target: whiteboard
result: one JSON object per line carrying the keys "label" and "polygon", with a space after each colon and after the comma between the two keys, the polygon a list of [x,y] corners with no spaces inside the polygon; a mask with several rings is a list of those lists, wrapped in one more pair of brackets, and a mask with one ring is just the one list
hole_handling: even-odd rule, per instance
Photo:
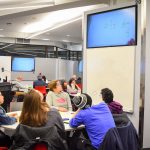
{"label": "whiteboard", "polygon": [[85,88],[87,93],[92,96],[93,102],[94,104],[98,104],[102,99],[100,95],[100,92],[102,88],[109,88],[113,91],[114,95],[114,100],[120,102],[123,106],[124,111],[131,112],[133,112],[134,92],[134,75],[135,55],[135,46],[126,46],[124,47],[116,47],[102,48],[90,49],[86,49],[86,59],[83,68],[87,70],[85,72],[84,70],[83,79],[85,76],[86,80],[86,88]]}

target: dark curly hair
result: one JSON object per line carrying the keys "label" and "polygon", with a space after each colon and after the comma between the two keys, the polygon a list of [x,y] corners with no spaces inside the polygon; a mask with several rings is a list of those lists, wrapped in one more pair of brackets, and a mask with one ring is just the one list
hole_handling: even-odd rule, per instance
{"label": "dark curly hair", "polygon": [[113,100],[113,93],[109,88],[105,88],[101,90],[102,98],[105,103],[111,103]]}

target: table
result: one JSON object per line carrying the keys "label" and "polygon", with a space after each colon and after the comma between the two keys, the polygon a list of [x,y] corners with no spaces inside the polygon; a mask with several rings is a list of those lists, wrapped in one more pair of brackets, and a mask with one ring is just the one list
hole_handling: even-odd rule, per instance
{"label": "table", "polygon": [[[77,129],[81,129],[84,128],[84,125],[82,125],[77,128],[73,128],[69,126],[69,120],[71,119],[73,112],[69,112],[71,111],[67,112],[60,112],[60,114],[63,120],[65,118],[69,119],[66,121],[64,121],[65,130],[67,132],[68,131],[70,131],[68,132],[73,131]],[[1,126],[4,130],[6,134],[10,136],[14,134],[13,133],[15,132],[15,130],[17,127],[19,123],[19,122],[14,123],[16,124],[10,125],[3,125]],[[13,112],[8,113],[6,114],[17,113],[19,117],[21,113],[21,111],[15,111]]]}

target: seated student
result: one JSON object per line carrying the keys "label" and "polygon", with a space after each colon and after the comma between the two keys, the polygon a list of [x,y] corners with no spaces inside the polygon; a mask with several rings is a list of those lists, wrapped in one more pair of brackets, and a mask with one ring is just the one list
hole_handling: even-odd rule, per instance
{"label": "seated student", "polygon": [[[0,125],[10,125],[15,123],[16,121],[17,123],[17,119],[18,117],[16,113],[12,113],[11,115],[6,115],[6,111],[3,109],[4,108],[0,106]],[[0,105],[3,104],[4,100],[4,98],[1,94],[1,91],[0,94]]]}
{"label": "seated student", "polygon": [[82,94],[79,96],[75,96],[73,99],[73,103],[79,108],[74,115],[72,119],[71,119],[69,123],[71,127],[77,127],[83,124],[84,125],[92,145],[94,148],[98,149],[103,141],[105,135],[109,129],[115,127],[115,124],[111,113],[107,105],[103,102],[97,105],[91,106],[92,105],[92,101],[91,97],[87,94]]}
{"label": "seated student", "polygon": [[[44,103],[43,100],[43,96],[39,91],[32,89],[25,95],[24,102],[20,118],[19,119],[20,124],[19,125],[16,130],[15,134],[13,135],[14,139],[14,144],[12,149],[23,146],[22,143],[28,143],[25,141],[26,137],[23,138],[22,136],[26,135],[24,133],[27,128],[32,127],[35,129],[40,129],[43,127],[44,130],[46,126],[47,127],[56,127],[59,135],[60,135],[61,138],[65,140],[65,131],[63,122],[61,117],[57,110],[53,108],[52,110],[45,101]],[[21,126],[24,130],[24,132],[19,130],[20,128]],[[60,148],[59,149],[61,150],[60,146],[56,143],[55,146]],[[24,127],[27,126],[29,127]],[[38,130],[37,131],[38,133]]]}
{"label": "seated student", "polygon": [[42,74],[40,73],[37,77],[38,80],[34,81],[33,84],[33,88],[35,88],[35,86],[46,86],[47,85],[43,79],[42,78]]}
{"label": "seated student", "polygon": [[113,100],[113,93],[109,88],[105,88],[101,90],[102,97],[103,101],[107,104],[109,108],[113,115],[114,114],[119,114],[123,113],[123,106],[119,103]]}
{"label": "seated student", "polygon": [[72,78],[69,80],[69,84],[67,86],[67,91],[70,95],[74,94],[81,93],[81,89],[79,87],[76,83],[76,80],[73,78]]}
{"label": "seated student", "polygon": [[46,98],[46,102],[50,105],[48,106],[53,106],[58,110],[64,112],[68,111],[69,109],[71,112],[72,108],[70,98],[68,94],[69,93],[63,92],[62,87],[59,80],[55,80],[51,81],[48,85],[48,86],[50,90],[47,95]]}
{"label": "seated student", "polygon": [[67,92],[67,84],[68,84],[66,80],[60,80],[62,87],[63,91],[66,92]]}
{"label": "seated student", "polygon": [[17,80],[12,81],[13,86],[12,91],[23,91],[27,92],[28,91],[28,87],[26,87],[20,82],[23,81],[23,77],[19,76],[15,79]]}
{"label": "seated student", "polygon": [[47,84],[49,83],[48,80],[47,80],[45,75],[42,76],[43,81]]}

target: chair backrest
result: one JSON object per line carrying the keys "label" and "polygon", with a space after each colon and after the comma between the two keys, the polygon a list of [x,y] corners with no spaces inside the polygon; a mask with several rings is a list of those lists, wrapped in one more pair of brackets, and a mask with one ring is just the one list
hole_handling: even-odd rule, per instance
{"label": "chair backrest", "polygon": [[98,150],[124,150],[123,147],[122,142],[120,138],[119,134],[116,127],[114,128],[109,129],[105,136],[103,141],[100,146]]}
{"label": "chair backrest", "polygon": [[8,148],[6,147],[0,147],[0,150],[8,150]]}
{"label": "chair backrest", "polygon": [[23,106],[23,102],[10,102],[10,112],[15,111],[21,111]]}
{"label": "chair backrest", "polygon": [[123,146],[124,150],[140,150],[139,141],[137,133],[135,128],[131,122],[130,120],[127,125],[122,127],[117,127],[118,132],[120,136]]}
{"label": "chair backrest", "polygon": [[[43,150],[45,150],[44,148],[46,148],[45,146],[47,146],[48,149],[53,150],[58,150],[56,149],[63,150],[68,150],[66,146],[66,144],[65,140],[61,138],[57,130],[57,128],[56,126],[40,127],[32,127],[21,124],[19,124],[14,135],[13,136],[13,144],[11,148],[14,149],[15,149],[15,147],[28,149],[39,150],[37,149],[33,149],[36,144],[40,144],[43,143],[46,145],[44,146],[42,145],[36,145],[38,146],[34,148],[38,148],[43,147],[43,149]],[[41,148],[40,150],[42,150]]]}
{"label": "chair backrest", "polygon": [[46,94],[46,86],[35,86],[34,90],[35,89],[39,91],[44,95]]}
{"label": "chair backrest", "polygon": [[46,144],[42,143],[40,143],[36,144],[33,148],[33,150],[48,150],[48,146],[47,148]]}

